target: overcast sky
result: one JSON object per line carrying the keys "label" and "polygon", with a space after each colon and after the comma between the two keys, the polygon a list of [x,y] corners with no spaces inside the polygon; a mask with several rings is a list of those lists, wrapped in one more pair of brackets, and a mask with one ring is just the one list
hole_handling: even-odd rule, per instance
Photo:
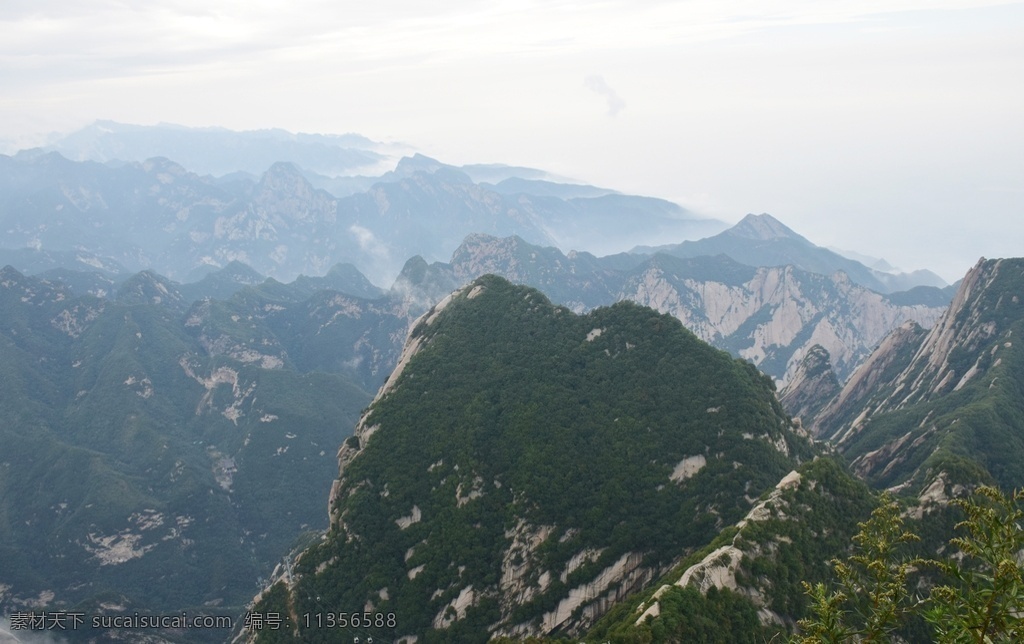
{"label": "overcast sky", "polygon": [[498,162],[536,167],[619,190],[668,198],[700,213],[734,222],[749,212],[769,212],[816,243],[882,256],[905,269],[928,267],[953,281],[980,257],[1024,256],[1024,2],[949,0],[889,0],[495,1],[451,2],[396,0],[377,2],[226,0],[0,0],[0,138],[6,147],[30,144],[49,131],[70,131],[100,118],[139,124],[168,123],[248,129],[275,127],[307,132],[357,132],[378,140],[404,142],[448,163]]}

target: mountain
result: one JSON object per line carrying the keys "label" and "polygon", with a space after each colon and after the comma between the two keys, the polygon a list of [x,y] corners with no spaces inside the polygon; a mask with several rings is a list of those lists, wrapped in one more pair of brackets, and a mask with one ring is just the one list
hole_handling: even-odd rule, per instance
{"label": "mountain", "polygon": [[247,265],[236,260],[229,263],[222,268],[212,270],[198,281],[179,285],[178,289],[189,302],[206,298],[219,299],[227,299],[246,286],[258,285],[264,281],[265,277]]}
{"label": "mountain", "polygon": [[877,484],[886,486],[930,483],[940,476],[947,482],[993,481],[1008,489],[1024,486],[1024,381],[1020,337],[1024,332],[1024,260],[1020,259],[982,260],[964,278],[950,307],[928,332],[909,323],[893,332],[847,382],[842,391],[824,407],[813,424],[815,433],[834,442],[860,475]]}
{"label": "mountain", "polygon": [[542,290],[555,301],[579,312],[627,299],[673,315],[701,339],[751,361],[779,381],[789,381],[809,348],[820,343],[831,355],[836,376],[843,381],[887,333],[908,319],[930,326],[946,307],[916,303],[913,294],[881,295],[855,284],[842,273],[825,276],[789,267],[756,268],[741,264],[726,256],[682,258],[661,254],[650,257],[626,254],[598,258],[588,253],[563,254],[556,248],[535,246],[515,237],[501,239],[484,235],[472,235],[453,253],[450,265],[437,265],[437,270],[451,272],[451,283],[460,284],[490,272]]}
{"label": "mountain", "polygon": [[[548,188],[540,196],[529,192],[503,193],[492,190],[489,184],[476,184],[464,170],[418,154],[401,160],[395,170],[382,176],[377,184],[364,193],[348,197],[339,207],[354,214],[354,224],[364,235],[368,244],[378,244],[392,256],[407,257],[417,254],[436,259],[448,256],[467,235],[478,233],[496,236],[518,236],[533,243],[557,246],[565,251],[584,248],[597,253],[625,251],[640,238],[692,238],[721,228],[720,222],[700,218],[671,202],[639,196],[612,194],[567,197],[549,196],[554,190]],[[578,187],[562,190],[567,195],[578,191]]]}
{"label": "mountain", "polygon": [[110,267],[123,266],[125,273],[148,269],[178,281],[196,281],[212,270],[240,261],[263,275],[289,281],[299,274],[322,275],[334,264],[349,263],[381,283],[393,280],[407,258],[417,255],[430,259],[447,258],[468,234],[515,235],[533,243],[613,253],[658,238],[691,238],[722,227],[718,222],[700,219],[672,202],[638,196],[598,193],[583,197],[575,187],[560,198],[550,185],[541,196],[524,192],[502,194],[474,181],[460,169],[420,155],[402,159],[394,170],[374,179],[372,184],[341,198],[314,186],[294,163],[276,162],[255,179],[236,173],[229,181],[200,176],[164,156],[115,166],[88,161],[74,162],[54,152],[31,151],[0,159],[0,223],[6,232],[4,244],[10,249],[45,249],[48,259],[39,254],[23,260],[53,263],[58,256],[64,267],[88,265],[110,271]]}
{"label": "mountain", "polygon": [[384,158],[379,151],[383,146],[359,135],[297,134],[278,129],[237,132],[221,128],[192,128],[169,124],[150,126],[129,125],[110,121],[99,121],[53,141],[47,148],[71,159],[80,161],[113,162],[141,162],[154,157],[170,157],[199,174],[224,175],[240,171],[261,174],[278,161],[290,162],[312,171],[330,175],[350,174],[357,169],[371,167]]}
{"label": "mountain", "polygon": [[265,367],[295,369],[303,373],[321,371],[344,374],[360,383],[369,391],[379,387],[396,362],[411,320],[426,308],[418,305],[410,306],[399,294],[373,299],[362,298],[333,290],[310,291],[301,280],[286,285],[271,279],[256,286],[243,289],[225,301],[205,300],[194,303],[184,318],[184,326],[210,356],[225,356],[241,362]]}
{"label": "mountain", "polygon": [[477,183],[499,183],[508,179],[519,179],[531,181],[543,181],[564,184],[576,184],[580,182],[568,178],[559,176],[540,169],[518,166],[513,166],[505,164],[495,163],[491,164],[467,164],[460,168]]}
{"label": "mountain", "polygon": [[838,395],[841,387],[832,367],[830,355],[826,349],[820,345],[814,345],[807,352],[790,381],[780,393],[779,400],[788,413],[796,419],[814,419],[825,403]]}
{"label": "mountain", "polygon": [[[331,614],[353,605],[369,614],[369,625],[333,629],[331,637],[473,642],[494,636],[577,635],[616,602],[670,569],[681,558],[748,513],[756,499],[811,453],[808,442],[793,432],[768,380],[751,366],[705,344],[671,317],[625,302],[578,316],[549,302],[540,292],[485,275],[443,300],[415,324],[397,367],[339,452],[340,473],[330,492],[331,527],[325,537],[304,551],[253,610],[299,619],[289,626],[302,637],[313,638],[318,630],[315,613]],[[273,639],[271,630],[253,634]]]}
{"label": "mountain", "polygon": [[[355,275],[343,266],[327,277],[282,284],[271,280],[243,287],[227,299],[189,300],[182,286],[150,271],[124,279],[111,297],[81,296],[59,282],[24,275],[8,267],[0,269],[0,418],[0,574],[0,610],[84,610],[90,613],[237,614],[282,557],[307,533],[327,527],[323,497],[309,490],[327,490],[337,473],[335,453],[396,361],[412,315],[422,312],[397,295],[367,299],[316,287],[350,280]],[[247,280],[254,275],[245,266],[233,265],[229,273]]]}
{"label": "mountain", "polygon": [[[783,382],[788,381],[808,350],[817,343],[829,350],[836,375],[842,380],[868,355],[871,349],[888,331],[909,318],[929,326],[944,309],[939,307],[896,305],[887,298],[856,284],[841,272],[827,276],[803,271],[791,266],[752,268],[735,266],[727,257],[683,259],[656,256],[624,286],[622,297],[671,313],[703,338],[755,363],[763,370]],[[705,272],[718,264],[717,273]]]}
{"label": "mountain", "polygon": [[12,248],[0,249],[0,265],[10,265],[20,271],[29,274],[36,274],[51,270],[70,270],[95,273],[107,278],[129,275],[129,270],[117,263],[82,250],[62,251],[52,251],[34,247]]}
{"label": "mountain", "polygon": [[946,284],[931,271],[920,271],[910,274],[892,274],[872,269],[855,260],[847,258],[835,252],[815,245],[768,214],[755,215],[749,214],[733,227],[717,235],[703,239],[658,247],[639,247],[630,252],[649,254],[659,252],[686,258],[724,254],[741,263],[759,267],[792,266],[810,272],[826,275],[842,270],[855,283],[880,293],[888,293],[907,290],[916,286],[941,287]]}

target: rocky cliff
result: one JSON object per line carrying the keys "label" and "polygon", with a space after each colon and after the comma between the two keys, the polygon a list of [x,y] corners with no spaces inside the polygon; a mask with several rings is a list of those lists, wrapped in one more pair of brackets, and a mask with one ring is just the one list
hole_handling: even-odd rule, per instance
{"label": "rocky cliff", "polygon": [[815,419],[822,406],[839,394],[840,384],[833,371],[828,351],[819,345],[814,345],[809,350],[788,384],[780,393],[780,401],[785,409],[796,419],[806,419],[810,423]]}
{"label": "rocky cliff", "polygon": [[992,478],[1009,488],[1024,484],[1024,469],[1018,459],[1024,455],[1019,446],[1024,430],[1024,398],[1021,394],[1021,348],[1018,338],[1024,329],[1024,259],[981,260],[964,278],[949,309],[928,332],[908,323],[892,333],[848,381],[841,392],[822,410],[813,424],[817,433],[832,440],[853,462],[858,473],[871,479],[892,484],[913,480],[923,484],[945,470],[953,479]]}
{"label": "rocky cliff", "polygon": [[842,382],[891,330],[910,319],[927,328],[940,316],[945,307],[890,298],[853,283],[843,272],[820,276],[790,266],[759,268],[744,265],[723,256],[713,257],[679,258],[666,255],[617,255],[600,258],[584,253],[562,254],[558,249],[535,246],[515,237],[500,239],[484,235],[472,235],[453,254],[450,266],[438,265],[439,270],[449,270],[458,283],[489,272],[541,289],[552,299],[578,312],[625,299],[673,315],[703,340],[753,362],[782,384],[789,381],[810,348],[818,344],[829,352],[836,375]]}

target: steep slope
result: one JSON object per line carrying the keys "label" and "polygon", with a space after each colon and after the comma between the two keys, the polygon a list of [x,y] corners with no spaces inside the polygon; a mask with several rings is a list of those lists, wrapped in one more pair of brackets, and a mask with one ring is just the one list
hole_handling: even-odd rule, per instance
{"label": "steep slope", "polygon": [[[768,380],[750,366],[704,344],[672,318],[626,302],[579,316],[552,304],[538,292],[486,275],[442,301],[413,328],[398,366],[339,453],[340,474],[330,493],[331,528],[323,541],[303,552],[285,580],[270,590],[256,610],[280,612],[307,642],[322,637],[420,638],[464,642],[483,641],[493,635],[577,633],[626,594],[668,570],[681,557],[748,513],[754,500],[810,453],[806,442],[793,433]],[[307,616],[353,607],[366,607],[372,626],[326,630]]]}
{"label": "steep slope", "polygon": [[301,372],[278,365],[263,365],[206,350],[184,321],[169,281],[147,272],[130,279],[117,300],[75,295],[61,285],[22,275],[9,267],[0,271],[0,418],[0,612],[37,608],[115,612],[176,613],[181,610],[234,613],[302,532],[326,526],[321,501],[305,496],[301,490],[329,485],[336,473],[334,451],[371,397],[345,375]]}
{"label": "steep slope", "polygon": [[[729,269],[726,275],[707,272],[708,258],[679,259],[656,255],[648,265],[642,266],[624,286],[620,296],[670,313],[705,340],[752,361],[766,372],[783,381],[788,380],[809,348],[816,344],[828,349],[838,378],[844,379],[852,370],[891,329],[908,319],[930,326],[943,309],[918,305],[895,305],[885,297],[854,283],[842,272],[828,276],[805,272],[789,266],[768,268]],[[719,265],[728,264],[727,257],[712,258]]]}
{"label": "steep slope", "polygon": [[828,351],[819,345],[815,345],[810,348],[790,381],[779,395],[780,402],[789,414],[795,418],[813,420],[817,415],[823,405],[838,395],[841,389],[831,365],[831,360]]}
{"label": "steep slope", "polygon": [[718,535],[711,543],[684,560],[660,580],[616,607],[587,634],[586,641],[712,642],[760,643],[776,641],[794,627],[798,619],[806,616],[808,601],[801,582],[827,581],[831,579],[829,560],[846,555],[859,521],[866,520],[876,501],[867,486],[856,480],[833,459],[819,458],[788,474],[758,500],[744,518]]}
{"label": "steep slope", "polygon": [[905,326],[890,336],[848,382],[843,391],[822,413],[816,423],[819,432],[837,444],[861,475],[884,486],[926,480],[946,471],[947,479],[993,479],[1006,488],[1024,486],[1024,357],[1019,338],[1024,332],[1024,259],[981,260],[964,279],[949,309],[929,332]]}

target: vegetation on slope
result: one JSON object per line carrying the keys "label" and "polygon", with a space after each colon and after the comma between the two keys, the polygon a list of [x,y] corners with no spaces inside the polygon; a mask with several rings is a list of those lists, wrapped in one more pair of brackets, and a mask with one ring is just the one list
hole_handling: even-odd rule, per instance
{"label": "vegetation on slope", "polygon": [[[337,520],[323,542],[302,554],[295,567],[297,580],[285,603],[265,598],[257,609],[291,614],[307,642],[366,634],[387,638],[413,633],[428,641],[482,641],[494,633],[525,633],[574,628],[590,619],[585,605],[571,615],[556,615],[572,589],[591,582],[632,555],[642,559],[643,578],[614,581],[623,591],[669,568],[682,553],[699,547],[745,514],[753,500],[810,453],[808,445],[791,432],[768,379],[751,366],[701,342],[671,317],[625,302],[578,317],[534,291],[488,275],[463,290],[443,311],[414,329],[411,341],[422,343],[392,388],[372,405],[360,424],[374,432],[344,469],[333,499]],[[306,628],[304,615],[365,606],[377,613],[398,615],[398,625],[392,628],[334,631]],[[681,477],[677,471],[688,458],[701,465]]]}

